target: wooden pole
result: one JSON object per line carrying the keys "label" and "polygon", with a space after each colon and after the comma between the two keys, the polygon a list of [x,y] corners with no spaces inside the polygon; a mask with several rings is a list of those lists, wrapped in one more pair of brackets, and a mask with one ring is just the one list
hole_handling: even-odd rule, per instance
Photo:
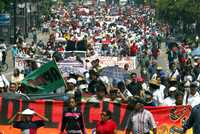
{"label": "wooden pole", "polygon": [[17,116],[18,115],[20,114],[18,113],[17,113],[11,117],[8,122],[8,124],[12,123],[15,119]]}

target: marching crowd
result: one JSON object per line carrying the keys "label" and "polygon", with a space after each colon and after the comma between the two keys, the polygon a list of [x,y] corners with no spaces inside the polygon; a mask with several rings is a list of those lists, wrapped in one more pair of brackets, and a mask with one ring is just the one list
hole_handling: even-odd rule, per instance
{"label": "marching crowd", "polygon": [[[75,6],[71,7],[56,6],[51,9],[49,16],[44,16],[43,21],[42,30],[43,34],[51,33],[47,43],[41,40],[37,41],[37,36],[35,28],[32,29],[33,37],[33,42],[30,44],[26,43],[20,35],[17,44],[12,48],[13,62],[15,66],[15,60],[17,56],[25,57],[35,59],[39,58],[36,56],[44,57],[48,60],[54,59],[58,62],[68,58],[63,54],[67,51],[86,51],[86,57],[80,57],[73,56],[83,64],[88,57],[96,56],[97,58],[91,62],[91,68],[83,74],[70,74],[65,80],[66,84],[64,88],[58,89],[54,93],[64,94],[62,98],[65,100],[73,96],[75,100],[69,99],[73,108],[75,102],[79,102],[83,101],[90,102],[109,101],[107,102],[134,104],[136,111],[142,111],[142,113],[134,114],[132,120],[128,121],[128,126],[131,126],[138,121],[137,118],[145,115],[147,122],[141,132],[136,128],[132,128],[134,133],[149,134],[148,122],[153,129],[156,134],[156,125],[151,113],[147,111],[143,110],[143,106],[166,106],[189,105],[194,107],[200,103],[200,57],[191,55],[193,47],[185,39],[179,42],[169,43],[167,41],[170,36],[170,31],[168,25],[164,25],[155,21],[155,10],[150,7],[136,8],[127,6],[126,9],[118,7],[103,7],[98,10],[92,10],[94,7]],[[24,71],[22,72],[15,68],[10,84],[3,74],[1,74],[0,88],[2,92],[19,92],[26,93],[26,91],[20,83],[26,75],[30,74],[34,70],[38,68],[34,61],[28,61]],[[102,68],[98,56],[125,57],[130,57],[134,68],[129,68],[130,64],[125,64],[122,72],[121,77],[109,78],[109,71],[106,76],[101,74],[104,68]],[[161,65],[158,61],[161,47],[166,47],[168,57],[169,71],[162,67],[166,65]],[[105,110],[102,114],[102,120],[107,120],[111,119],[111,113]],[[101,134],[103,124],[99,123],[97,126],[97,134]],[[63,118],[63,123],[61,131],[64,131],[68,118]],[[110,127],[116,129],[116,124],[112,122],[108,123]],[[72,130],[67,133],[71,134],[80,130]],[[136,73],[136,70],[140,70],[140,74]],[[116,10],[118,14],[113,16]],[[85,134],[84,129],[80,131]],[[79,116],[81,113],[75,113]],[[109,134],[113,133],[108,130]],[[127,130],[127,134],[131,132]],[[123,13],[123,10],[128,11]],[[164,44],[165,40],[166,46]],[[64,114],[68,115],[69,113]]]}

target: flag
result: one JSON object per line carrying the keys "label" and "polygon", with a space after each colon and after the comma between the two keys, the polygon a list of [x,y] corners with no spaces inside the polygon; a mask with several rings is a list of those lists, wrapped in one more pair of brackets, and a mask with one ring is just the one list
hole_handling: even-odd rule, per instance
{"label": "flag", "polygon": [[30,74],[26,76],[22,82],[22,84],[25,88],[25,92],[28,93],[48,93],[53,91],[63,86],[64,86],[64,82],[57,66],[55,62],[54,61],[50,61],[34,71]]}

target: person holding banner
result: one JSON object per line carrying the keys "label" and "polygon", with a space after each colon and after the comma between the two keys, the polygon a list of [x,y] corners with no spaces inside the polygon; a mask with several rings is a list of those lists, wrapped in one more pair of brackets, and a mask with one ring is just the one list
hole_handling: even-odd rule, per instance
{"label": "person holding banner", "polygon": [[[21,112],[19,112],[15,115],[9,120],[9,123],[14,122],[13,123],[13,127],[16,128],[21,129],[21,134],[37,134],[37,129],[45,125],[44,122],[44,121],[48,121],[49,120],[45,117],[34,111],[30,109],[27,109]],[[40,120],[32,121],[33,115],[35,115],[41,118],[43,120]],[[13,120],[15,120],[17,117],[17,120],[13,122]]]}
{"label": "person holding banner", "polygon": [[150,130],[153,130],[153,134],[157,134],[157,129],[156,129],[157,127],[153,116],[152,113],[145,109],[144,108],[144,101],[142,99],[138,98],[134,98],[135,100],[133,101],[134,105],[134,111],[130,114],[130,118],[128,118],[128,120],[126,128],[127,128],[126,130],[126,134],[130,134],[132,132],[134,134],[150,134]]}
{"label": "person holding banner", "polygon": [[189,118],[183,126],[183,133],[185,134],[188,129],[193,128],[193,134],[199,134],[200,132],[200,122],[199,124],[200,116],[200,104],[196,105],[195,107],[193,107],[190,115]]}
{"label": "person holding banner", "polygon": [[68,106],[66,110],[65,110],[63,114],[61,130],[60,134],[67,134],[63,131],[65,130],[67,133],[68,134],[84,134],[86,133],[85,130],[83,118],[82,112],[80,111],[76,105],[77,104],[75,99],[74,97],[70,97],[68,100]]}

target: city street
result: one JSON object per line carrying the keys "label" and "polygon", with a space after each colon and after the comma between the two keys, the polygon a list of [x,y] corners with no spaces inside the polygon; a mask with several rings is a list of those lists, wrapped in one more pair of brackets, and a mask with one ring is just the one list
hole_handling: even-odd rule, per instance
{"label": "city street", "polygon": [[[200,12],[200,2],[193,0],[73,0],[0,0],[0,54],[1,58],[0,75],[0,134],[122,134],[199,134],[200,130],[199,120],[200,108]],[[3,70],[8,63],[8,70]],[[15,65],[12,64],[15,58]]]}

